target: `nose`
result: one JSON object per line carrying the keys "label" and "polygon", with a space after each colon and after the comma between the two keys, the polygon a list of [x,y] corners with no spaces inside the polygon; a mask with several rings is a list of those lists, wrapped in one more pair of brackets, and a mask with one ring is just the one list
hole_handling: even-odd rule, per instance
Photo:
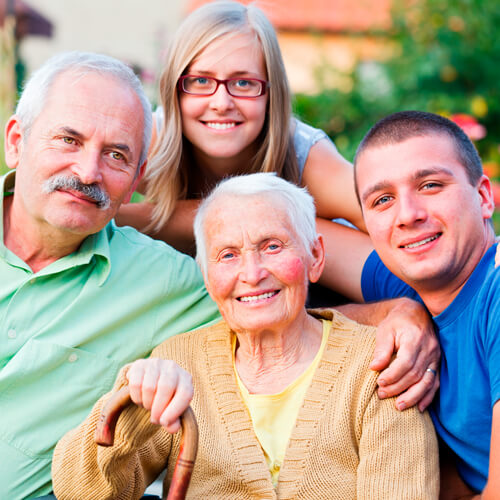
{"label": "nose", "polygon": [[240,276],[240,280],[245,283],[252,285],[256,285],[268,276],[269,273],[263,265],[259,256],[256,252],[249,252],[243,256],[241,261]]}
{"label": "nose", "polygon": [[397,215],[397,225],[401,227],[404,226],[410,226],[416,223],[424,221],[427,217],[427,213],[423,201],[416,195],[407,194],[399,197],[399,209]]}
{"label": "nose", "polygon": [[83,184],[94,184],[102,182],[101,161],[101,156],[100,151],[86,150],[82,150],[77,161],[72,166],[72,171],[80,180]]}
{"label": "nose", "polygon": [[210,96],[210,105],[211,109],[220,111],[224,111],[227,109],[232,109],[234,106],[234,98],[229,94],[225,85],[221,83],[214,94]]}

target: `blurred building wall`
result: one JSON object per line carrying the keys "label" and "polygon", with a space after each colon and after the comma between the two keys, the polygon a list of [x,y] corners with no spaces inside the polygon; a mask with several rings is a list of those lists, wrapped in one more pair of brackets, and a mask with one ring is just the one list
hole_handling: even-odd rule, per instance
{"label": "blurred building wall", "polygon": [[[143,70],[142,78],[148,94],[153,101],[157,100],[157,78],[160,71],[163,52],[170,37],[186,14],[209,0],[88,0],[79,2],[72,0],[24,0],[49,19],[54,24],[54,36],[50,39],[38,37],[28,37],[22,41],[20,54],[27,67],[27,75],[54,53],[64,50],[84,50],[102,52],[116,57]],[[388,55],[389,46],[384,38],[372,37],[363,32],[374,23],[376,27],[386,27],[389,17],[390,0],[381,0],[375,12],[379,12],[378,17],[369,16],[371,0],[274,0],[256,0],[256,4],[265,10],[276,28],[291,86],[294,92],[316,93],[321,90],[321,86],[334,87],[349,91],[350,79],[341,75],[350,71],[358,60],[382,59]],[[246,4],[250,0],[239,0]]]}
{"label": "blurred building wall", "polygon": [[160,68],[161,54],[169,38],[175,30],[183,16],[183,0],[86,0],[82,1],[68,0],[26,0],[26,2],[49,19],[54,24],[54,36],[50,39],[33,36],[26,37],[21,43],[20,54],[27,68],[27,75],[52,55],[58,52],[68,50],[77,50],[101,52],[118,58],[145,71],[146,86],[150,86],[149,92],[153,92],[154,82],[148,82],[149,77]]}

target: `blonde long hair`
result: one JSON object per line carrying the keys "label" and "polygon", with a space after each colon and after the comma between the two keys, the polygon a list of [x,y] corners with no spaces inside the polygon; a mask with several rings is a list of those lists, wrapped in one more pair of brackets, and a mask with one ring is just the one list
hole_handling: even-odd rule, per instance
{"label": "blonde long hair", "polygon": [[181,116],[176,83],[194,59],[213,41],[225,35],[253,31],[262,48],[270,86],[267,116],[261,134],[261,144],[247,173],[272,172],[294,183],[299,183],[299,173],[291,133],[291,96],[285,69],[275,31],[265,14],[254,5],[245,6],[234,1],[217,1],[202,6],[184,20],[171,43],[160,82],[160,96],[164,114],[163,126],[149,162],[146,177],[147,181],[146,198],[155,203],[150,229],[159,230],[167,221],[173,212],[177,200],[186,198],[188,194],[188,163],[186,157],[186,141],[183,141]]}

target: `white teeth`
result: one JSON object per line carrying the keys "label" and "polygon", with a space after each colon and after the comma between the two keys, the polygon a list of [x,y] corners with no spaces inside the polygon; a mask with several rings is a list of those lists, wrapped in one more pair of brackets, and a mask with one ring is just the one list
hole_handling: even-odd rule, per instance
{"label": "white teeth", "polygon": [[406,245],[404,245],[404,248],[414,248],[422,245],[434,240],[438,238],[438,235],[435,235],[420,241]]}
{"label": "white teeth", "polygon": [[206,122],[206,125],[210,128],[212,128],[218,130],[223,130],[235,127],[236,126],[236,122],[224,123],[210,122]]}
{"label": "white teeth", "polygon": [[243,302],[249,302],[261,299],[264,299],[269,298],[276,294],[278,292],[267,292],[269,293],[265,293],[258,295],[241,297],[239,300]]}

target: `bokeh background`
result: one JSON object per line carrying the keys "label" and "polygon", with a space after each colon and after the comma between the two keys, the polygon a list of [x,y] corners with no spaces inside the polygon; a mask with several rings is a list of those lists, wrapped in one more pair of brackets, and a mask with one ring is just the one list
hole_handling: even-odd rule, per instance
{"label": "bokeh background", "polygon": [[[496,34],[500,23],[500,1],[491,0],[256,0],[257,4],[267,13],[277,30],[294,96],[294,113],[305,121],[326,131],[346,158],[352,160],[357,144],[372,124],[389,113],[405,109],[419,109],[443,114],[458,123],[475,143],[483,160],[485,171],[493,180],[497,205],[500,209],[500,37]],[[157,83],[169,38],[186,14],[206,1],[200,0],[88,0],[82,3],[63,0],[0,0],[0,127],[12,112],[22,80],[53,54],[62,50],[86,50],[103,52],[119,58],[130,64],[140,76],[154,105],[157,100]],[[3,137],[0,141],[0,172],[4,172]],[[495,215],[496,233],[500,233],[500,214],[497,210]]]}

